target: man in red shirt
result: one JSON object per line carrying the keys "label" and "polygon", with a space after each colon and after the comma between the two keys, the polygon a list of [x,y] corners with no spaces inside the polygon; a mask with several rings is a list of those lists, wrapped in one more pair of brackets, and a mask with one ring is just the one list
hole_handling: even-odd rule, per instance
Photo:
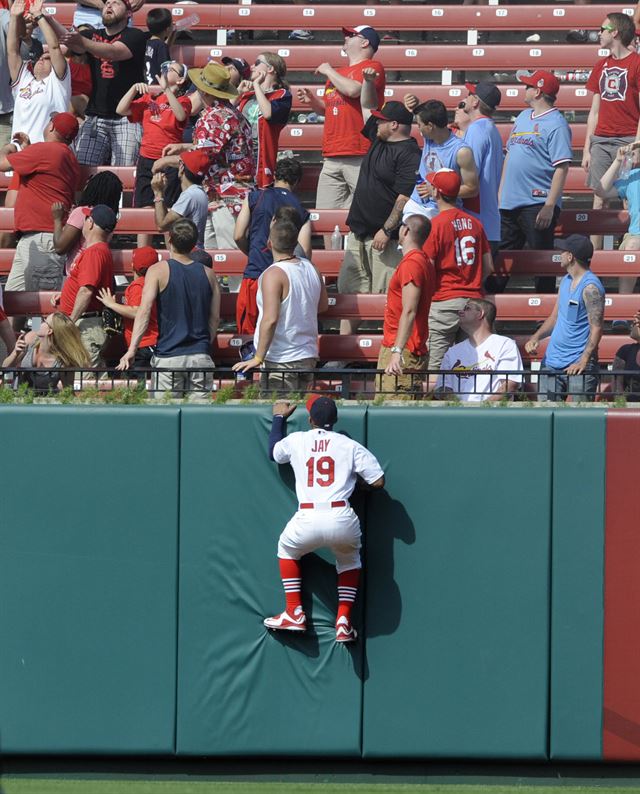
{"label": "man in red shirt", "polygon": [[468,298],[482,298],[484,294],[482,286],[485,277],[493,272],[493,262],[488,242],[481,222],[475,217],[455,206],[461,183],[459,174],[451,169],[441,169],[426,175],[426,179],[431,187],[431,196],[438,206],[438,213],[432,220],[432,231],[423,249],[435,267],[436,285],[429,315],[429,370],[439,370],[442,359],[447,349],[454,343],[463,339],[465,335],[459,335],[459,313],[464,307]]}
{"label": "man in red shirt", "polygon": [[[640,134],[640,55],[629,51],[629,45],[635,40],[635,26],[631,17],[623,13],[612,12],[605,19],[600,29],[600,47],[610,49],[609,55],[597,61],[586,84],[586,88],[594,93],[588,118],[582,164],[588,175],[588,185],[595,189],[613,161],[619,148],[634,141]],[[594,209],[605,207],[608,200],[617,197],[617,191],[613,188],[605,199],[594,195]],[[595,242],[601,244],[599,236]]]}
{"label": "man in red shirt", "polygon": [[102,324],[102,305],[97,296],[99,290],[111,287],[113,276],[113,260],[111,250],[108,242],[117,221],[117,216],[111,208],[105,205],[97,205],[92,208],[83,208],[86,215],[82,231],[86,244],[71,265],[61,293],[54,298],[61,311],[69,316],[79,328],[82,340],[89,354],[93,366],[101,366],[100,351],[106,339]]}
{"label": "man in red shirt", "polygon": [[385,393],[395,393],[399,397],[416,391],[410,374],[404,374],[405,370],[423,372],[427,366],[428,317],[436,280],[434,265],[427,257],[423,250],[431,228],[429,219],[421,215],[410,215],[402,222],[399,232],[399,241],[402,247],[403,257],[389,282],[384,318],[382,346],[380,350],[377,368],[385,371],[380,380],[380,392]]}
{"label": "man in red shirt", "polygon": [[[69,210],[73,204],[75,193],[79,183],[80,169],[75,155],[70,148],[78,132],[78,120],[70,113],[59,113],[54,116],[45,129],[43,142],[23,146],[21,150],[0,158],[0,171],[13,171],[20,176],[20,185],[14,212],[14,226],[20,237],[6,287],[8,291],[34,291],[61,288],[65,257],[55,253],[53,242],[54,223],[51,208],[53,203],[60,202]],[[25,318],[15,318],[22,322]]]}
{"label": "man in red shirt", "polygon": [[363,25],[353,28],[344,28],[344,49],[350,65],[335,69],[327,63],[321,63],[316,72],[327,78],[323,100],[306,88],[298,90],[298,100],[325,116],[322,151],[324,161],[318,184],[316,207],[330,209],[349,208],[356,187],[361,163],[370,146],[369,141],[360,134],[363,124],[362,111],[360,101],[364,69],[372,69],[377,73],[375,81],[379,109],[384,104],[385,72],[381,62],[372,59],[380,43],[379,35],[372,27]]}

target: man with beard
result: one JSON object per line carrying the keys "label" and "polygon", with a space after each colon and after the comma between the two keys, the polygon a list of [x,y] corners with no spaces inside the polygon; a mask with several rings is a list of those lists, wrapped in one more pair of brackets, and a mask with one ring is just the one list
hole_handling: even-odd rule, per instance
{"label": "man with beard", "polygon": [[85,35],[75,32],[66,35],[62,41],[74,52],[87,52],[94,89],[86,111],[87,120],[83,126],[77,141],[77,156],[80,163],[86,165],[132,166],[136,163],[141,136],[140,124],[133,124],[116,113],[116,108],[121,98],[132,85],[144,81],[144,63],[146,38],[143,32],[127,25],[132,11],[131,0],[107,0],[102,15],[104,29]]}

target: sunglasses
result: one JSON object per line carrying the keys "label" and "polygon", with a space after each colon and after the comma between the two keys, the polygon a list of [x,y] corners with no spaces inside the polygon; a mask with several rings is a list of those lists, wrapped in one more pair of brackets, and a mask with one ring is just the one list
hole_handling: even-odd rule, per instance
{"label": "sunglasses", "polygon": [[612,26],[608,25],[605,25],[600,27],[600,32],[603,32],[607,31],[611,32],[616,30],[616,28]]}
{"label": "sunglasses", "polygon": [[466,100],[463,100],[459,102],[457,106],[457,109],[464,109],[466,106]]}
{"label": "sunglasses", "polygon": [[174,61],[169,60],[161,63],[160,68],[161,74],[167,75],[169,71],[173,71],[180,77],[184,77],[183,70],[176,69],[174,65]]}
{"label": "sunglasses", "polygon": [[255,62],[254,65],[254,67],[256,67],[260,65],[268,65],[266,62],[258,58]]}

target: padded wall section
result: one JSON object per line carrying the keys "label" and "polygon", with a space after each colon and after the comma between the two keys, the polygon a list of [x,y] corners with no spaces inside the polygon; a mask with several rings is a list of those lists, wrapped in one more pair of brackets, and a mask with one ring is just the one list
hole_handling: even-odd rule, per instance
{"label": "padded wall section", "polygon": [[607,417],[607,468],[606,507],[605,630],[603,755],[606,760],[640,761],[640,512],[638,498],[637,452],[640,447],[640,416],[638,412],[610,410]]}
{"label": "padded wall section", "polygon": [[368,413],[368,443],[387,471],[386,493],[373,495],[368,511],[366,630],[368,675],[364,685],[363,747],[366,757],[456,756],[460,757],[545,758],[547,749],[548,658],[549,650],[550,453],[552,416],[545,410],[370,409]]}
{"label": "padded wall section", "polygon": [[[265,630],[262,618],[283,611],[284,599],[276,556],[279,533],[297,508],[291,468],[275,464],[267,458],[267,442],[271,421],[271,406],[227,407],[213,409],[185,408],[182,413],[182,442],[180,616],[177,747],[179,753],[222,755],[360,755],[362,644],[336,646],[334,625],[337,603],[335,563],[329,554],[306,556],[303,565],[303,602],[310,624],[306,635]],[[357,440],[364,440],[364,408],[341,409],[337,429],[346,431]],[[289,432],[308,428],[306,411],[301,406],[289,422]]]}
{"label": "padded wall section", "polygon": [[604,577],[604,530],[606,413],[593,409],[588,411],[558,410],[554,416],[553,457],[553,544],[552,553],[551,756],[557,759],[602,759],[602,745]]}
{"label": "padded wall section", "polygon": [[173,408],[11,407],[0,409],[2,508],[0,531],[0,735],[3,753],[173,753],[175,713],[179,411]]}

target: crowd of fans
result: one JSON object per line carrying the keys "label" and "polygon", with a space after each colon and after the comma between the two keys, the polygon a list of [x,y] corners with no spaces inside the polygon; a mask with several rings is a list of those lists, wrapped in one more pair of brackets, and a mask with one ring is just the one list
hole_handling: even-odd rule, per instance
{"label": "crowd of fans", "polygon": [[[279,150],[279,138],[293,106],[284,59],[266,50],[250,65],[241,56],[211,61],[199,69],[170,58],[175,30],[167,8],[148,11],[146,32],[131,25],[132,12],[142,4],[124,0],[80,4],[72,29],[65,29],[39,0],[14,0],[0,14],[0,93],[0,171],[13,173],[4,204],[14,208],[15,236],[4,232],[0,247],[16,247],[6,291],[52,291],[52,313],[26,334],[25,317],[6,318],[0,308],[0,335],[10,349],[3,367],[44,369],[32,384],[64,385],[55,368],[116,366],[143,379],[154,369],[154,391],[212,390],[212,348],[220,318],[220,286],[206,250],[238,248],[248,257],[237,300],[237,332],[255,337],[234,369],[239,376],[262,368],[262,388],[304,389],[318,363],[318,316],[328,305],[325,283],[312,262],[310,215],[294,193],[302,177],[301,163]],[[463,400],[502,399],[520,390],[522,363],[515,341],[493,333],[496,311],[490,295],[504,291],[508,280],[494,272],[494,258],[501,249],[561,249],[562,278],[553,312],[526,342],[526,351],[534,354],[541,339],[551,336],[540,375],[540,397],[592,399],[599,385],[597,351],[604,324],[604,287],[589,267],[597,241],[576,235],[559,241],[554,235],[573,151],[570,125],[555,105],[560,86],[557,76],[544,70],[517,74],[527,91],[505,148],[493,119],[503,97],[499,86],[488,80],[467,84],[468,95],[453,109],[430,97],[407,94],[402,102],[384,101],[385,71],[377,30],[364,25],[343,30],[347,66],[320,63],[315,72],[327,79],[323,97],[301,88],[297,100],[324,117],[321,169],[314,206],[324,209],[348,209],[349,232],[337,286],[339,293],[387,294],[377,389],[401,397],[414,396],[428,371],[429,394],[446,399],[453,393]],[[610,54],[596,62],[586,87],[593,93],[583,160],[596,207],[618,198],[626,201],[631,222],[620,248],[640,249],[640,55],[636,54],[634,20],[614,11],[604,19],[598,38]],[[135,166],[134,207],[152,208],[157,229],[169,253],[168,261],[159,258],[152,234],[140,234],[133,255],[134,280],[121,298],[114,293],[112,238],[122,200],[122,185],[116,174],[100,171],[82,184],[85,166]],[[119,364],[105,334],[105,308],[122,320],[124,334]],[[620,348],[613,368],[640,371],[637,342]],[[536,278],[537,292],[556,292],[556,277]],[[636,378],[612,381],[633,396]],[[355,333],[359,322],[343,319],[340,333]],[[620,281],[620,292],[633,292],[635,278]],[[268,372],[285,370],[278,384]],[[411,135],[416,123],[423,146]],[[636,340],[640,319],[632,320]]]}

